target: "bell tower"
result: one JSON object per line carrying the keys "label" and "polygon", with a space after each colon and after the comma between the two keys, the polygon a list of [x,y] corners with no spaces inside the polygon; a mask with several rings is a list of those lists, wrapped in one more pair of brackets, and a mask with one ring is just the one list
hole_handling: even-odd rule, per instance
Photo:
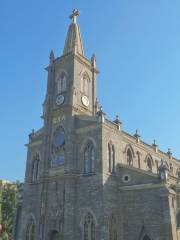
{"label": "bell tower", "polygon": [[96,76],[98,72],[96,68],[96,58],[94,54],[89,61],[84,55],[83,45],[80,30],[80,28],[77,23],[77,18],[79,15],[79,10],[74,9],[71,15],[70,14],[71,23],[68,30],[63,53],[62,57],[55,58],[53,52],[50,53],[50,62],[47,68],[48,74],[48,82],[46,98],[44,104],[44,113],[49,115],[50,112],[55,111],[63,111],[65,115],[70,114],[71,116],[78,115],[85,115],[92,116],[96,114]]}

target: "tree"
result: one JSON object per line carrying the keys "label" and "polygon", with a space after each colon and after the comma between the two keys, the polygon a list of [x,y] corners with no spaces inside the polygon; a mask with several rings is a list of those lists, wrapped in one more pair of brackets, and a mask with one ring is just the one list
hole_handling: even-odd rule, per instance
{"label": "tree", "polygon": [[11,239],[12,232],[13,220],[14,210],[16,193],[17,189],[17,185],[16,184],[8,183],[1,186],[0,193],[0,220],[3,227],[2,232],[0,235],[0,240],[7,240]]}

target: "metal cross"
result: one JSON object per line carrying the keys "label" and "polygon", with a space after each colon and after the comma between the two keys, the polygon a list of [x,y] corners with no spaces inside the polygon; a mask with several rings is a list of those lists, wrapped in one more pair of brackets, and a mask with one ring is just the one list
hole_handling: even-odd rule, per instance
{"label": "metal cross", "polygon": [[71,15],[70,14],[70,19],[72,19],[72,22],[75,23],[76,23],[77,18],[80,14],[79,10],[78,9],[74,9]]}

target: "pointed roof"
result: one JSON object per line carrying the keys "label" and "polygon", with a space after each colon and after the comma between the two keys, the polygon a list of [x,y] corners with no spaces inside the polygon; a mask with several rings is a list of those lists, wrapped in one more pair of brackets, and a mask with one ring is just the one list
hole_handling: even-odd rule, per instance
{"label": "pointed roof", "polygon": [[77,15],[78,17],[79,15],[79,11],[75,9],[74,9],[71,16],[70,15],[70,19],[72,19],[72,22],[69,27],[65,43],[64,52],[63,50],[63,55],[65,55],[71,52],[76,52],[82,55],[84,55],[83,46],[81,36],[80,29],[76,22]]}

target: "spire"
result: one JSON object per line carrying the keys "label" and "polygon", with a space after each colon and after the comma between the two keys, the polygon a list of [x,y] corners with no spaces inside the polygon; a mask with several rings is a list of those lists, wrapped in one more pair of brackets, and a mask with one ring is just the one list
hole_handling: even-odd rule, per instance
{"label": "spire", "polygon": [[77,20],[77,18],[80,14],[78,10],[76,9],[75,8],[70,16],[70,20],[71,18],[72,22],[69,27],[67,35],[64,49],[63,54],[65,55],[71,52],[76,52],[82,55],[84,55],[83,46],[81,36],[80,29],[76,22]]}

